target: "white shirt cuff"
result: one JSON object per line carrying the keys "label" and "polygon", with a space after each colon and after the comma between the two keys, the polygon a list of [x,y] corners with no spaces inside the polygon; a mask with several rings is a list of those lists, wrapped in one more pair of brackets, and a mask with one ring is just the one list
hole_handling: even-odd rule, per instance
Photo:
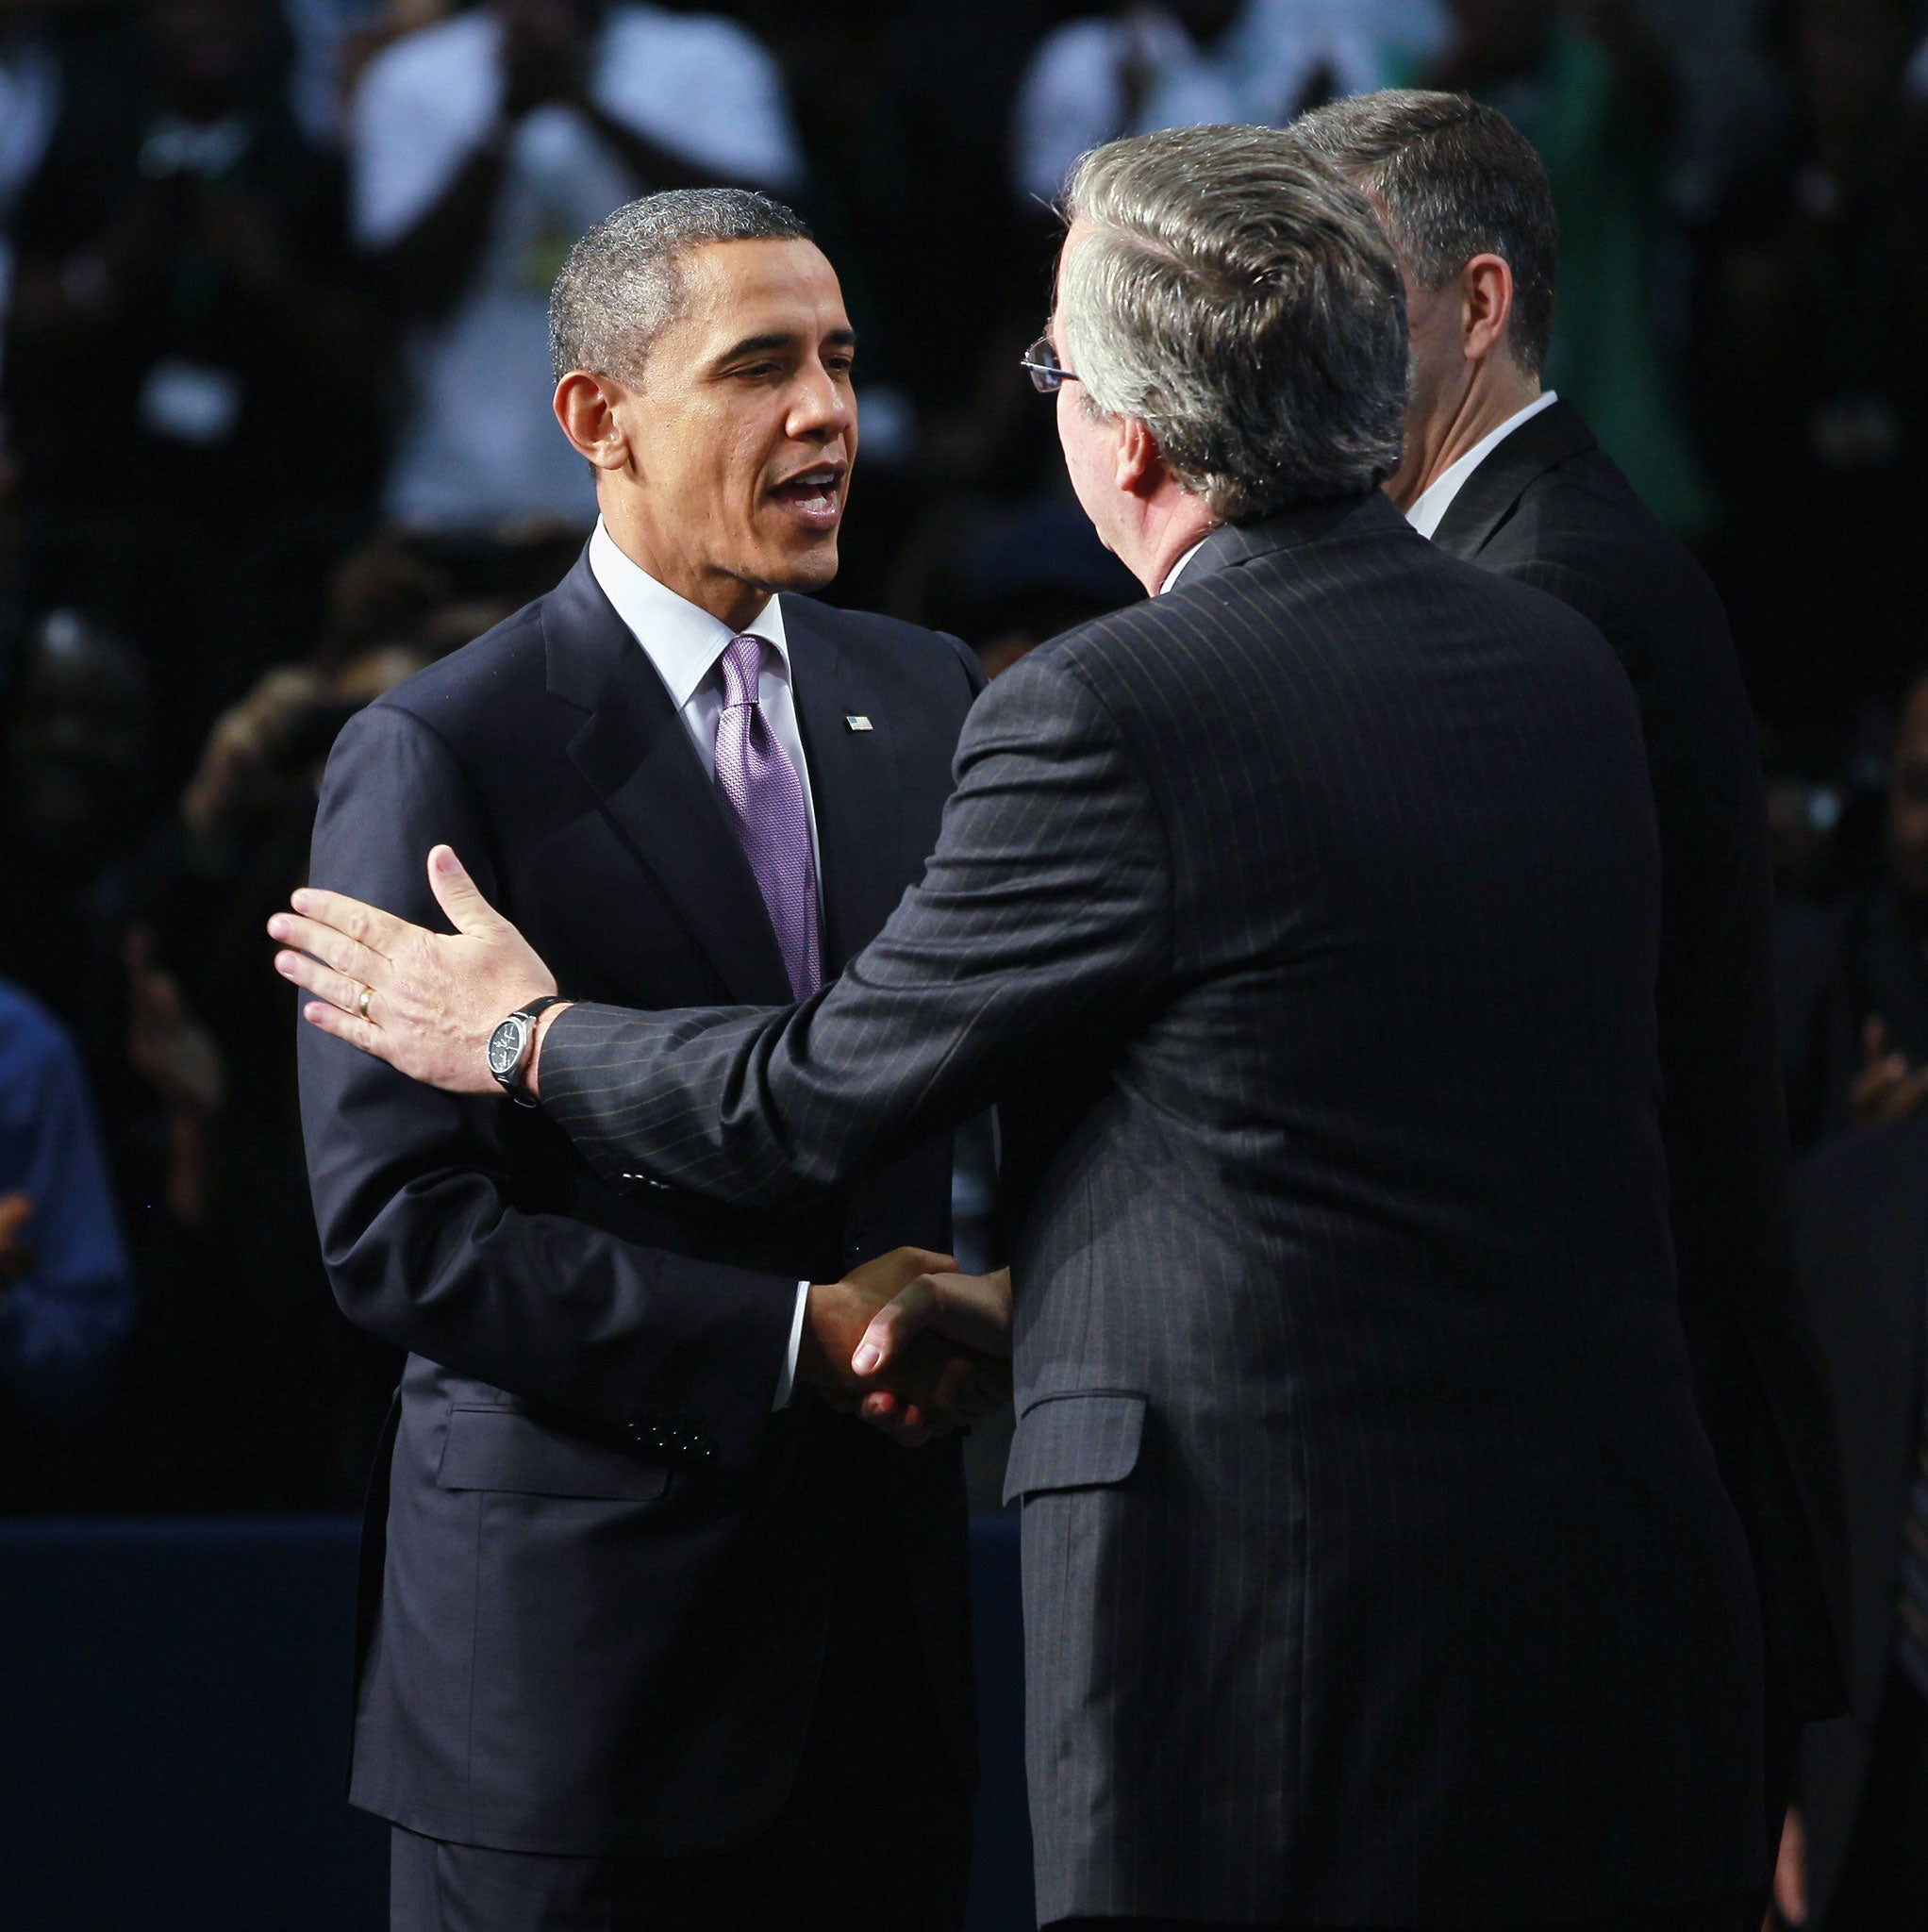
{"label": "white shirt cuff", "polygon": [[792,1397],[804,1323],[810,1282],[802,1279],[798,1286],[785,1367],[777,1387],[772,1410],[781,1410],[789,1405]]}

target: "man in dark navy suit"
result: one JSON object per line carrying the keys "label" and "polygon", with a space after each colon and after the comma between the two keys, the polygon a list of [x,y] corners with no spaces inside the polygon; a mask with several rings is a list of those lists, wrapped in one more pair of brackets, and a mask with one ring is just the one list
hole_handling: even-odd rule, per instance
{"label": "man in dark navy suit", "polygon": [[[605,1186],[522,1094],[513,1039],[493,1098],[450,1100],[305,1026],[302,1092],[315,1208],[335,1292],[351,1318],[410,1351],[369,1519],[351,1797],[394,1824],[392,1924],[398,1929],[956,1925],[961,1917],[974,1753],[965,1597],[964,1496],[955,1441],[912,1455],[849,1415],[852,1351],[871,1311],[949,1246],[950,1139],[939,1135],[834,1198],[795,1212],[722,1211],[689,1195]],[[343,732],[324,781],[311,877],[423,920],[435,917],[423,855],[452,840],[580,994],[652,1007],[780,1003],[811,991],[873,937],[935,845],[956,734],[983,679],[956,640],[808,601],[832,575],[856,438],[850,328],[833,271],[789,209],[740,191],[685,191],[631,203],[577,244],[551,302],[560,427],[596,474],[602,517],[583,558],[557,591],[364,712]]]}
{"label": "man in dark navy suit", "polygon": [[1572,404],[1540,386],[1554,318],[1557,238],[1552,190],[1535,150],[1497,110],[1455,93],[1389,91],[1330,104],[1300,118],[1291,132],[1358,182],[1379,211],[1405,278],[1415,375],[1402,464],[1386,487],[1414,526],[1449,553],[1557,597],[1592,622],[1613,647],[1637,697],[1661,844],[1664,910],[1656,995],[1670,1228],[1698,1406],[1750,1547],[1762,1610],[1768,1677],[1767,1796],[1775,1832],[1790,1793],[1801,1726],[1845,1706],[1846,1530],[1830,1403],[1792,1269],[1787,1132],[1776,1040],[1770,865],[1755,730],[1723,609],[1704,573],[1636,496]]}

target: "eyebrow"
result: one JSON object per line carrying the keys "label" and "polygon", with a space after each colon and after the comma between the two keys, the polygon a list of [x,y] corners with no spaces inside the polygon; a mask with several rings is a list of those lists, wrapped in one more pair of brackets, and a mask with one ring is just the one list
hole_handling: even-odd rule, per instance
{"label": "eyebrow", "polygon": [[[715,359],[718,365],[725,364],[746,355],[795,348],[800,339],[795,333],[773,332],[741,339]],[[827,346],[835,347],[855,347],[856,334],[850,327],[830,331],[823,339]]]}

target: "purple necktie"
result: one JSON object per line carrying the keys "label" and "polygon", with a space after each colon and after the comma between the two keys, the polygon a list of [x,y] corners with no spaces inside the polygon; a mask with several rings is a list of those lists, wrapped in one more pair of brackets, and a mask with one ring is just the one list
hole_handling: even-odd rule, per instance
{"label": "purple necktie", "polygon": [[759,707],[759,679],[766,641],[752,634],[734,637],[722,656],[725,695],[715,737],[715,776],[771,917],[794,996],[806,997],[821,986],[817,896],[806,808],[800,776]]}

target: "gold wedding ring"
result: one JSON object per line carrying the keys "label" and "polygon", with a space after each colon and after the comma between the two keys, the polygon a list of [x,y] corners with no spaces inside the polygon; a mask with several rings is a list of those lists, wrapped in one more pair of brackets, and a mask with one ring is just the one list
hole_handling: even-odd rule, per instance
{"label": "gold wedding ring", "polygon": [[367,1019],[374,990],[372,986],[364,986],[358,998],[357,1010],[361,1018]]}

